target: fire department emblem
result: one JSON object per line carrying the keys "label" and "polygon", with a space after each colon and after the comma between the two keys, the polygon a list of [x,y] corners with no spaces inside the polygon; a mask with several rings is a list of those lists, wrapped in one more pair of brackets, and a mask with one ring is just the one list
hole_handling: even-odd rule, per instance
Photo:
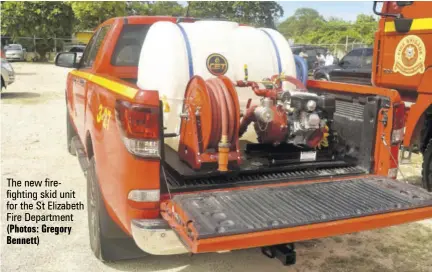
{"label": "fire department emblem", "polygon": [[210,55],[209,55],[207,59],[207,68],[210,73],[216,76],[223,75],[227,72],[228,68],[228,61],[223,55],[215,53]]}
{"label": "fire department emblem", "polygon": [[421,38],[415,35],[410,35],[403,38],[399,43],[396,48],[395,55],[395,60],[393,68],[393,72],[398,72],[406,76],[412,76],[418,73],[424,73],[425,69],[425,65],[424,64],[426,55],[426,51],[425,46]]}

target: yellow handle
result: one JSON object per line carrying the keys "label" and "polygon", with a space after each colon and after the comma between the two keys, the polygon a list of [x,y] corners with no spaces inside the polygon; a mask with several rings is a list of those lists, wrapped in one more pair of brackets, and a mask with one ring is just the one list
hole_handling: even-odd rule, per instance
{"label": "yellow handle", "polygon": [[167,100],[167,98],[164,94],[161,99],[163,104],[163,112],[170,112],[170,106]]}

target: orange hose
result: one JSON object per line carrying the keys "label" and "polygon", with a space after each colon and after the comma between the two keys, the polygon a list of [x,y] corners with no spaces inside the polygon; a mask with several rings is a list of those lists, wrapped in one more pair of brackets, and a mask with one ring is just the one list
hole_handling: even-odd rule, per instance
{"label": "orange hose", "polygon": [[209,92],[213,111],[212,117],[213,130],[209,142],[209,148],[218,148],[218,170],[222,172],[228,171],[228,162],[229,160],[230,144],[239,136],[235,135],[237,123],[236,122],[237,118],[235,116],[236,110],[233,98],[224,82],[220,79],[214,78],[206,81],[207,88]]}
{"label": "orange hose", "polygon": [[208,90],[210,94],[213,111],[213,116],[212,114],[213,121],[212,123],[214,124],[212,134],[209,143],[209,147],[214,148],[221,142],[225,144],[231,142],[235,137],[234,133],[235,129],[235,118],[231,118],[235,113],[235,107],[233,99],[223,81],[217,78],[213,78],[206,81]]}
{"label": "orange hose", "polygon": [[220,80],[218,80],[218,83],[220,87],[223,91],[224,96],[226,105],[227,107],[227,113],[228,113],[227,117],[228,129],[227,134],[227,138],[228,142],[232,142],[233,140],[235,124],[234,122],[236,118],[232,118],[233,115],[234,117],[235,111],[235,107],[232,99],[233,99],[230,94],[224,83]]}

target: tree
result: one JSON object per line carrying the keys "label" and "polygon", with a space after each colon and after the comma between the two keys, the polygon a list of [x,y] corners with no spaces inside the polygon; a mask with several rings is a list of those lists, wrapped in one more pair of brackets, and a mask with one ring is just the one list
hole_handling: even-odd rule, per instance
{"label": "tree", "polygon": [[61,37],[70,36],[72,33],[73,13],[71,7],[67,4],[63,2],[28,2],[14,1],[12,2],[3,2],[1,7],[2,11],[1,30],[2,35],[9,36],[14,40],[19,36],[31,37],[35,36],[42,39],[37,40],[35,51],[36,50],[44,60],[47,52],[51,50],[54,46],[53,40],[51,38],[56,36]]}
{"label": "tree", "polygon": [[275,28],[275,21],[283,15],[283,9],[277,2],[271,1],[228,1],[224,2],[214,1],[191,1],[189,4],[189,15],[193,17],[206,18],[224,19],[257,26],[263,26],[273,28]]}
{"label": "tree", "polygon": [[374,37],[374,33],[377,27],[377,22],[373,16],[361,14],[357,16],[357,20],[353,23],[335,17],[331,17],[326,20],[316,10],[308,8],[301,8],[296,10],[293,16],[291,16],[279,25],[278,30],[288,39],[294,39],[296,43],[317,44],[344,44],[348,40],[349,44],[353,42],[367,44],[369,45],[373,43]]}
{"label": "tree", "polygon": [[126,2],[122,2],[108,1],[104,2],[100,1],[80,1],[78,2],[71,2],[71,6],[76,20],[75,23],[75,30],[92,30],[98,26],[101,23],[108,19],[113,17],[126,16],[127,14],[127,6]]}
{"label": "tree", "polygon": [[160,15],[179,16],[183,16],[184,14],[184,10],[183,6],[176,2],[170,1],[155,1],[157,2],[152,2],[149,4],[150,8],[150,14],[148,15]]}
{"label": "tree", "polygon": [[307,35],[320,29],[325,22],[324,18],[315,10],[310,8],[298,8],[292,16],[288,17],[287,19],[278,26],[278,30],[287,38],[294,38],[297,42],[300,40],[305,41],[310,39],[306,39],[305,35]]}
{"label": "tree", "polygon": [[126,1],[127,9],[127,15],[148,15],[153,16],[157,15],[176,16],[182,16],[185,10],[183,6],[178,3],[174,1]]}
{"label": "tree", "polygon": [[371,15],[359,14],[354,25],[354,30],[361,36],[364,43],[368,44],[372,44],[374,40],[374,35],[373,35],[376,31],[377,30],[378,22],[375,17]]}

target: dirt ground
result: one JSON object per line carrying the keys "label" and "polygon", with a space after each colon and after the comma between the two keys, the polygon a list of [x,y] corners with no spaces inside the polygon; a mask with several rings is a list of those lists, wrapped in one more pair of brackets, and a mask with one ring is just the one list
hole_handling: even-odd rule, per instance
{"label": "dirt ground", "polygon": [[[5,271],[188,271],[202,272],[207,271],[325,271],[375,271],[379,272],[396,271],[404,272],[415,271],[432,271],[432,220],[428,220],[384,229],[297,243],[297,265],[285,268],[278,261],[264,257],[258,248],[225,253],[204,254],[193,256],[183,255],[167,257],[148,257],[142,259],[103,264],[92,255],[89,246],[86,211],[74,211],[75,221],[69,224],[73,228],[71,236],[41,234],[41,245],[5,245],[5,204],[6,178],[24,179],[44,179],[48,177],[62,182],[62,190],[75,189],[78,200],[86,201],[86,182],[77,160],[66,152],[65,139],[65,106],[64,93],[67,70],[49,64],[13,63],[16,73],[16,82],[1,95],[1,131],[2,217],[1,268]],[[410,183],[420,184],[421,158],[415,155],[413,164],[403,166],[402,170]]]}

